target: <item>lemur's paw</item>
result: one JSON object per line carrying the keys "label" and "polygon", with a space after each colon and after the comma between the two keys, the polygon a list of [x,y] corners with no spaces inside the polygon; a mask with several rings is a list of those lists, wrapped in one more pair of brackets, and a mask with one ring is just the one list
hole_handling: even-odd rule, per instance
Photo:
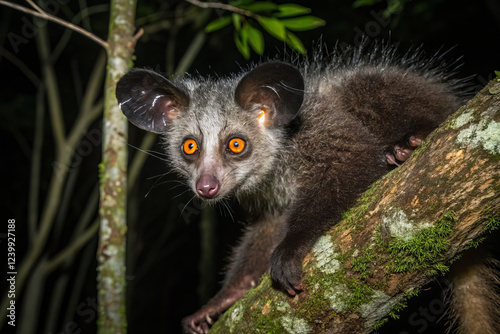
{"label": "lemur's paw", "polygon": [[297,256],[297,253],[280,244],[274,251],[271,257],[270,272],[271,278],[287,291],[289,295],[294,296],[302,291],[303,287],[301,283],[302,275],[302,258]]}
{"label": "lemur's paw", "polygon": [[209,307],[204,307],[195,313],[187,317],[182,320],[182,325],[184,333],[189,334],[207,334],[211,326],[214,322],[220,315]]}
{"label": "lemur's paw", "polygon": [[388,164],[399,166],[410,157],[415,149],[420,146],[424,138],[418,135],[411,135],[406,137],[402,141],[397,143],[392,146],[388,147],[384,152],[385,158]]}

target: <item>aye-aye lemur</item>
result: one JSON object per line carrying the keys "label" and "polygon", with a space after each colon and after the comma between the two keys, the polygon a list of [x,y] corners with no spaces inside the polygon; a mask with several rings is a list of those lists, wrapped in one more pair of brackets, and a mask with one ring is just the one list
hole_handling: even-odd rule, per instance
{"label": "aye-aye lemur", "polygon": [[247,214],[244,220],[252,222],[236,249],[222,288],[206,305],[182,322],[186,333],[206,333],[215,319],[259,282],[261,275],[269,269],[271,277],[292,296],[301,291],[302,260],[319,238],[372,182],[406,160],[425,137],[463,102],[457,92],[463,82],[449,79],[443,59],[436,55],[431,61],[422,59],[417,51],[401,57],[395,56],[395,48],[378,45],[368,52],[359,48],[346,52],[338,52],[327,61],[316,59],[293,64],[277,61],[265,62],[241,73],[225,78],[184,78],[172,82],[156,72],[145,69],[131,69],[117,84],[116,95],[121,109],[127,118],[138,127],[162,135],[172,168],[182,176],[195,194],[205,202],[214,203],[234,195]]}

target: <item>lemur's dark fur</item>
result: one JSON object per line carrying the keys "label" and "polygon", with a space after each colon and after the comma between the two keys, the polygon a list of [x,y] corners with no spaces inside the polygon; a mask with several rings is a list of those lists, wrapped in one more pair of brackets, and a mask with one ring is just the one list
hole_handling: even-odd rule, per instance
{"label": "lemur's dark fur", "polygon": [[417,52],[396,58],[394,48],[380,46],[369,52],[357,48],[350,53],[336,53],[326,65],[317,60],[294,65],[283,62],[267,62],[229,78],[203,79],[185,78],[172,83],[156,72],[143,69],[132,69],[119,81],[116,92],[121,109],[131,122],[143,129],[162,134],[172,167],[184,178],[195,194],[207,202],[215,202],[234,195],[253,222],[236,249],[222,289],[201,310],[185,319],[183,324],[186,333],[206,333],[214,320],[250,288],[258,283],[262,274],[269,269],[273,280],[280,284],[291,296],[301,291],[302,260],[321,234],[334,222],[339,220],[341,215],[370,184],[390,170],[393,164],[400,164],[410,156],[413,149],[451,113],[457,109],[462,100],[456,94],[461,82],[450,80],[439,63],[444,59],[422,60]]}

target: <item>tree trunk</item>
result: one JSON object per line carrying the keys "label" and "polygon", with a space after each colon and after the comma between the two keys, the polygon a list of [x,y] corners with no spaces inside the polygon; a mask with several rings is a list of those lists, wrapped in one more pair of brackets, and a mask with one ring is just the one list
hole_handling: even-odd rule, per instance
{"label": "tree trunk", "polygon": [[126,333],[125,293],[126,289],[125,278],[126,273],[125,260],[126,230],[127,156],[127,137],[128,123],[118,107],[115,95],[116,83],[126,69],[131,66],[132,59],[135,43],[133,35],[135,28],[134,24],[136,1],[111,0],[108,46],[108,69],[105,87],[105,101],[103,125],[103,159],[100,166],[100,225],[98,254],[98,290],[99,310],[98,333]]}
{"label": "tree trunk", "polygon": [[488,86],[437,129],[403,166],[391,172],[373,185],[329,232],[320,239],[303,263],[305,290],[293,299],[273,288],[269,276],[265,275],[260,286],[250,291],[218,320],[210,333],[368,333],[385,321],[384,318],[400,309],[405,300],[417,294],[419,288],[448,271],[450,263],[463,251],[477,244],[499,226],[500,199],[498,195],[500,170],[498,162],[500,157],[500,82],[492,81]]}

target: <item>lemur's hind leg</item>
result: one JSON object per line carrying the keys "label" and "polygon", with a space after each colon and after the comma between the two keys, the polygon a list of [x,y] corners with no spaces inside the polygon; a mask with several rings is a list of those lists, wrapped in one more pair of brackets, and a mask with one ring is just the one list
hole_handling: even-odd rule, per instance
{"label": "lemur's hind leg", "polygon": [[411,134],[407,135],[400,141],[386,148],[384,152],[385,157],[388,164],[399,166],[410,157],[415,149],[420,145],[427,135],[420,133],[415,134]]}

